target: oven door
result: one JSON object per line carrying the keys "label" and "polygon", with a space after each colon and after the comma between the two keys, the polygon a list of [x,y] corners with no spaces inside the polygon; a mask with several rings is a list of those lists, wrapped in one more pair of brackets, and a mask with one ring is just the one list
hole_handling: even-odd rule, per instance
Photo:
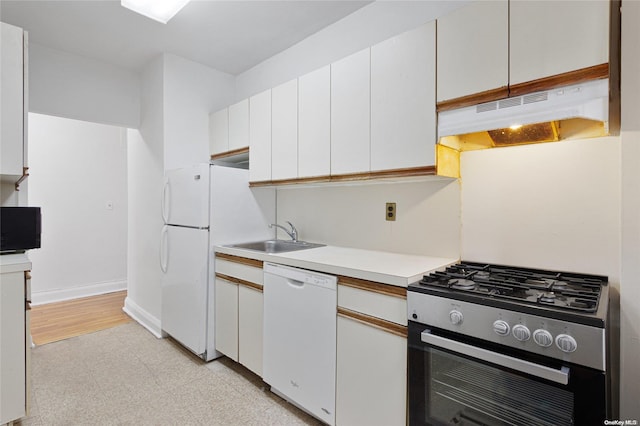
{"label": "oven door", "polygon": [[409,321],[408,371],[409,383],[409,425],[546,425],[550,426],[603,424],[606,417],[605,374],[600,371],[560,362],[433,328]]}

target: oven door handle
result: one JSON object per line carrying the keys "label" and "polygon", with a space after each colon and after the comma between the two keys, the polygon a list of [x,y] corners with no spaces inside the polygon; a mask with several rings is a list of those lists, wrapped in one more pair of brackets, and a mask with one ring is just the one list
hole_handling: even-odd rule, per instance
{"label": "oven door handle", "polygon": [[453,340],[432,334],[430,330],[426,330],[421,333],[421,341],[427,344],[452,351],[494,364],[502,366],[561,384],[567,386],[569,379],[569,368],[564,366],[559,370],[516,358],[480,348]]}

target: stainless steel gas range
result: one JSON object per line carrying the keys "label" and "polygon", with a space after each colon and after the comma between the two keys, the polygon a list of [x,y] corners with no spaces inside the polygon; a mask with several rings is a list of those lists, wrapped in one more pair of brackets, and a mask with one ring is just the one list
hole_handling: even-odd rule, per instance
{"label": "stainless steel gas range", "polygon": [[409,424],[414,425],[601,425],[611,414],[609,401],[608,310],[608,282],[607,277],[469,262],[462,262],[425,276],[421,281],[410,285],[407,294],[409,324],[408,340]]}

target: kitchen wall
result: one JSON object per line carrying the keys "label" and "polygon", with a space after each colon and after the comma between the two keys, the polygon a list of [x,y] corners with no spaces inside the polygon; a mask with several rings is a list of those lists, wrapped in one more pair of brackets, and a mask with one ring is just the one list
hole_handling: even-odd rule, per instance
{"label": "kitchen wall", "polygon": [[160,234],[163,223],[160,214],[161,198],[164,170],[164,56],[159,56],[143,68],[141,79],[141,122],[140,129],[127,129],[128,155],[128,196],[129,206],[128,223],[129,233],[127,255],[127,269],[128,291],[124,310],[156,336],[161,337],[160,313],[161,301],[161,271],[159,265],[159,255]]}
{"label": "kitchen wall", "polygon": [[137,128],[140,123],[140,80],[138,74],[120,67],[36,44],[29,43],[29,111],[38,113],[118,126]]}
{"label": "kitchen wall", "polygon": [[624,0],[622,4],[622,67],[621,71],[622,85],[621,149],[622,205],[621,230],[622,246],[620,296],[620,351],[621,373],[620,400],[620,419],[640,419],[640,407],[637,402],[640,392],[640,371],[637,367],[640,355],[640,284],[637,280],[640,275],[640,97],[640,25],[640,2]]}
{"label": "kitchen wall", "polygon": [[592,139],[464,152],[461,157],[462,215],[462,258],[477,261],[606,275],[617,285],[620,280],[620,138],[598,138]]}
{"label": "kitchen wall", "polygon": [[[460,186],[458,180],[440,179],[411,182],[381,182],[366,184],[328,186],[279,188],[277,192],[277,217],[279,224],[289,220],[297,227],[300,239],[334,245],[411,254],[418,254],[457,258],[459,254],[460,228]],[[395,222],[385,220],[385,202],[396,202],[397,217]],[[279,238],[287,239],[286,235],[280,233]]]}
{"label": "kitchen wall", "polygon": [[216,111],[230,104],[233,100],[235,78],[231,75],[218,71],[174,55],[164,55],[164,113],[165,121],[164,125],[165,145],[165,170],[188,166],[197,163],[207,162],[210,156],[209,147],[209,112]]}
{"label": "kitchen wall", "polygon": [[130,129],[127,134],[129,142],[129,223],[130,235],[128,249],[128,296],[125,302],[125,310],[157,336],[161,336],[161,273],[159,265],[159,252],[160,234],[163,224],[160,212],[162,184],[165,170],[207,162],[210,156],[208,139],[209,113],[232,103],[235,77],[173,55],[163,54],[147,65],[142,74],[142,107],[141,124],[139,130]]}
{"label": "kitchen wall", "polygon": [[28,205],[27,199],[28,189],[28,182],[24,181],[20,186],[19,191],[15,191],[15,187],[13,183],[0,183],[0,206],[24,206]]}
{"label": "kitchen wall", "polygon": [[33,263],[32,298],[34,304],[39,304],[126,289],[127,211],[127,151],[123,128],[30,113],[29,118],[29,134],[30,184],[29,205],[42,207],[42,249],[30,250],[29,255]]}

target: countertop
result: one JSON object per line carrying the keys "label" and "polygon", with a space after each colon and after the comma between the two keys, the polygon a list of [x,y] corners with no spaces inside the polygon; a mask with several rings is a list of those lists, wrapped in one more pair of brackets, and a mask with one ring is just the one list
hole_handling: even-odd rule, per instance
{"label": "countertop", "polygon": [[327,273],[335,275],[340,275],[393,285],[403,287],[407,287],[410,283],[420,280],[424,274],[444,267],[459,261],[458,259],[417,255],[411,255],[326,245],[324,247],[274,254],[223,246],[216,246],[215,251],[222,253]]}
{"label": "countertop", "polygon": [[0,255],[0,273],[6,273],[26,271],[31,270],[32,265],[27,254],[25,253],[19,253],[15,254],[6,254]]}

